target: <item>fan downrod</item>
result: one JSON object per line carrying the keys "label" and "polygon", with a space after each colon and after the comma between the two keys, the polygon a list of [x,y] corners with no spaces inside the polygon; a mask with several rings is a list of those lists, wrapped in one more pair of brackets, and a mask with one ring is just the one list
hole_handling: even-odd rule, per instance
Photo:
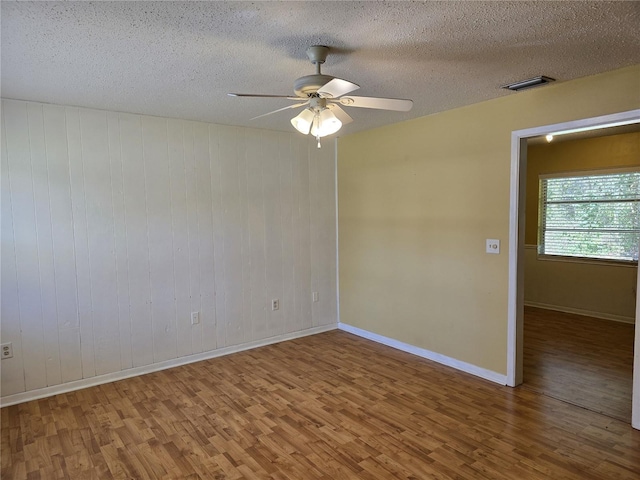
{"label": "fan downrod", "polygon": [[325,75],[321,74],[321,65],[325,62],[329,52],[329,47],[320,45],[314,45],[309,47],[306,52],[309,59],[316,67],[316,73],[314,74],[301,77],[295,80],[294,85],[294,91],[296,95],[302,97],[309,96],[317,92],[317,90],[334,78],[333,76]]}

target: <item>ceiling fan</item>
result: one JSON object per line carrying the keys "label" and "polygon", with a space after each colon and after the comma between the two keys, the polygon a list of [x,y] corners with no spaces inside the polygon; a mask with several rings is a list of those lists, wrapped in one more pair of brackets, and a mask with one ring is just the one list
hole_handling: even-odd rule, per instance
{"label": "ceiling fan", "polygon": [[301,133],[315,135],[320,149],[320,138],[337,132],[343,125],[354,121],[341,107],[354,107],[401,111],[410,111],[413,104],[412,100],[385,98],[352,96],[347,94],[360,88],[358,84],[321,73],[321,66],[326,60],[329,50],[327,46],[315,45],[308,48],[306,53],[309,59],[316,67],[316,73],[298,78],[294,83],[294,90],[295,96],[282,95],[229,93],[228,96],[239,97],[270,98],[284,98],[298,102],[253,118],[252,120],[276,113],[285,110],[306,107],[302,112],[291,120],[292,125]]}

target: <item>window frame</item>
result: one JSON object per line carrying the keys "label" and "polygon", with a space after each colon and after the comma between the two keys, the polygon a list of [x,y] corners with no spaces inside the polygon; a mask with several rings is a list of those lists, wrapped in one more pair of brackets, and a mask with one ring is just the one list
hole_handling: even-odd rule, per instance
{"label": "window frame", "polygon": [[572,256],[541,253],[544,246],[544,236],[546,221],[546,198],[544,194],[543,184],[543,180],[554,178],[581,177],[630,173],[640,173],[640,165],[636,166],[616,167],[603,169],[585,170],[579,170],[539,174],[538,179],[538,220],[537,243],[536,251],[538,260],[603,265],[611,265],[625,267],[638,267],[638,260],[608,259],[585,256]]}

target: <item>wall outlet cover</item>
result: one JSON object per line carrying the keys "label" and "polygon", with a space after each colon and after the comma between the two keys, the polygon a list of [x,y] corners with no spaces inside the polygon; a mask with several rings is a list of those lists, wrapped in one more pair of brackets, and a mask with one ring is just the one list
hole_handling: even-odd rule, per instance
{"label": "wall outlet cover", "polygon": [[13,351],[12,344],[10,341],[9,343],[1,344],[0,347],[1,359],[5,359],[12,358],[13,356]]}

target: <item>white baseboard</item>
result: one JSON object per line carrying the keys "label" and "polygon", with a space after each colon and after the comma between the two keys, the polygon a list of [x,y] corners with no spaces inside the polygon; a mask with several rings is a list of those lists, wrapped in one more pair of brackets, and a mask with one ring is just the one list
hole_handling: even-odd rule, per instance
{"label": "white baseboard", "polygon": [[39,389],[18,393],[0,398],[0,408],[56,395],[129,378],[188,364],[219,357],[264,346],[333,330],[338,328],[337,323],[324,326],[321,326],[246,343],[160,362],[148,365],[97,376]]}
{"label": "white baseboard", "polygon": [[527,306],[549,310],[557,311],[602,319],[631,324],[635,324],[635,318],[626,316],[597,312],[581,309],[570,307],[546,304],[542,303],[525,301],[523,305]]}
{"label": "white baseboard", "polygon": [[502,385],[507,385],[507,376],[496,372],[492,371],[437,353],[377,334],[343,323],[338,323],[339,329],[373,341],[435,362],[479,377]]}

